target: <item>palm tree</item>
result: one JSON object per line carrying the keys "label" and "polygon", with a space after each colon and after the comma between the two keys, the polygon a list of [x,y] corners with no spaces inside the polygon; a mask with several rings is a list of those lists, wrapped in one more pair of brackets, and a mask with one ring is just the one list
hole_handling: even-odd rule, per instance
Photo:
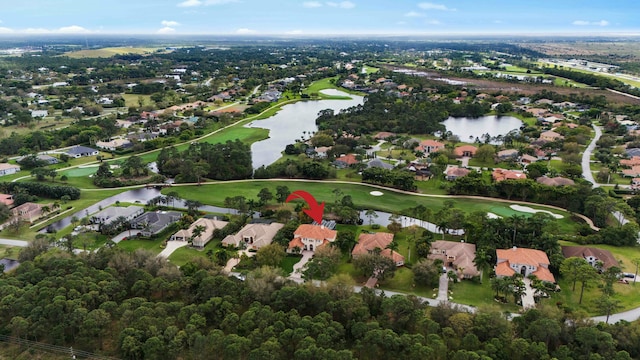
{"label": "palm tree", "polygon": [[200,237],[206,230],[207,229],[206,226],[202,225],[198,225],[196,226],[195,226],[192,232],[192,236],[190,238],[190,242],[194,242],[192,241]]}
{"label": "palm tree", "polygon": [[480,281],[482,284],[483,274],[484,272],[489,269],[491,265],[490,263],[491,257],[486,251],[486,250],[483,249],[481,250],[476,251],[476,255],[474,259],[474,263],[476,267],[480,272]]}
{"label": "palm tree", "polygon": [[365,212],[365,217],[366,215],[369,219],[369,225],[371,226],[373,223],[373,218],[377,218],[379,217],[377,213],[373,210],[370,209]]}

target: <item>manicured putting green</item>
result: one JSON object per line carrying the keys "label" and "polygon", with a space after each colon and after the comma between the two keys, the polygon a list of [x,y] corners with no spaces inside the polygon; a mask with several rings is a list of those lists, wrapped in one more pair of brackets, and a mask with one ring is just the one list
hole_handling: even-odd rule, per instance
{"label": "manicured putting green", "polygon": [[504,218],[507,218],[516,215],[525,217],[529,217],[533,215],[532,213],[528,213],[524,212],[516,211],[507,206],[495,206],[490,209],[491,212],[495,214]]}
{"label": "manicured putting green", "polygon": [[81,177],[90,175],[96,173],[98,169],[98,167],[86,167],[82,168],[76,168],[65,171],[63,174],[69,177]]}

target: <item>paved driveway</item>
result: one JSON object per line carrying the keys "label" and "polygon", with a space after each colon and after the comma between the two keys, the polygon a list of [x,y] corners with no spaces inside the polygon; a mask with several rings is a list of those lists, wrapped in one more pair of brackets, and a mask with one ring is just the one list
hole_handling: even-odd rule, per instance
{"label": "paved driveway", "polygon": [[187,246],[188,245],[188,241],[167,241],[167,245],[166,246],[158,255],[158,257],[162,257],[167,258],[176,250],[181,247]]}
{"label": "paved driveway", "polygon": [[592,183],[594,188],[600,186],[595,180],[591,171],[590,164],[590,159],[592,151],[596,148],[596,143],[602,134],[601,128],[593,124],[594,132],[595,130],[595,135],[591,142],[587,147],[583,153],[582,160],[582,175],[584,179]]}
{"label": "paved driveway", "polygon": [[448,301],[448,286],[449,280],[447,274],[448,273],[442,273],[440,276],[439,280],[439,284],[438,295],[436,299],[436,300],[443,301]]}
{"label": "paved driveway", "polygon": [[523,309],[527,310],[525,309],[533,308],[537,305],[535,304],[534,295],[535,291],[531,286],[531,280],[527,278],[524,278],[523,281],[525,285],[525,294],[521,297]]}

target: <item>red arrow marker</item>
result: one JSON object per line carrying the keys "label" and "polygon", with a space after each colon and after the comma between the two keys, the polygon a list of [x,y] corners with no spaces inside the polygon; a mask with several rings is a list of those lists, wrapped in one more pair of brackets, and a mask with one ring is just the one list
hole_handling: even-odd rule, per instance
{"label": "red arrow marker", "polygon": [[309,193],[301,190],[297,190],[292,193],[287,197],[286,202],[289,202],[298,198],[302,199],[309,205],[309,209],[302,210],[320,225],[322,222],[323,214],[324,210],[325,202],[318,204],[315,198]]}

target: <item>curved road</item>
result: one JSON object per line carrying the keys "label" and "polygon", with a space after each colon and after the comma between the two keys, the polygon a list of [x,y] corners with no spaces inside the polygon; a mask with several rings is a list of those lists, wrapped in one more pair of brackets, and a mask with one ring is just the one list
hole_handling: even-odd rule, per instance
{"label": "curved road", "polygon": [[595,180],[591,171],[590,164],[590,158],[592,153],[596,146],[596,142],[599,140],[602,135],[601,127],[594,125],[593,126],[595,133],[595,135],[591,142],[587,147],[583,153],[582,160],[582,164],[583,178],[592,183],[594,188],[601,186]]}

